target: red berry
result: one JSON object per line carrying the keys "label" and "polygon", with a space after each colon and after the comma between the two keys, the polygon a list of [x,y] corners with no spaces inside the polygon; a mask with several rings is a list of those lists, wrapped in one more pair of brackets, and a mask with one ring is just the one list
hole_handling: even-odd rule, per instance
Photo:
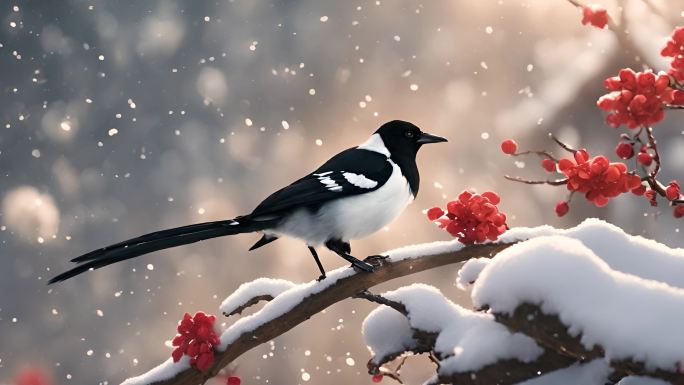
{"label": "red berry", "polygon": [[638,162],[645,166],[650,166],[653,160],[653,156],[650,153],[646,152],[640,152],[637,156],[637,158]]}
{"label": "red berry", "polygon": [[517,144],[514,140],[510,139],[506,139],[508,140],[504,140],[501,144],[501,148],[502,152],[506,154],[511,155],[515,154],[517,150]]}
{"label": "red berry", "polygon": [[381,374],[377,374],[373,376],[372,377],[372,381],[375,383],[380,383],[383,379],[383,375]]}
{"label": "red berry", "polygon": [[593,5],[587,5],[582,7],[583,13],[582,25],[590,24],[596,27],[601,29],[605,28],[608,23],[608,14],[606,9],[599,5],[591,4]]}
{"label": "red berry", "polygon": [[227,380],[227,385],[239,385],[241,384],[241,380],[240,377],[236,376],[229,376]]}
{"label": "red berry", "polygon": [[680,204],[676,206],[675,206],[673,214],[675,218],[680,218],[684,217],[684,204]]}
{"label": "red berry", "polygon": [[489,191],[482,193],[481,195],[489,200],[490,203],[494,205],[498,205],[500,203],[500,199],[499,195],[493,192]]}
{"label": "red berry", "polygon": [[638,196],[641,196],[645,194],[646,190],[646,186],[642,185],[638,186],[638,187],[631,190],[632,193]]}
{"label": "red berry", "polygon": [[569,207],[568,202],[564,201],[560,201],[555,207],[555,211],[557,215],[557,216],[562,217],[566,215],[569,211]]}
{"label": "red berry", "polygon": [[556,164],[553,160],[546,158],[542,160],[541,164],[542,166],[546,171],[551,173],[556,171]]}
{"label": "red berry", "polygon": [[679,198],[680,194],[680,186],[678,182],[676,181],[671,181],[668,185],[665,191],[666,191],[666,196],[668,200],[672,201]]}
{"label": "red berry", "polygon": [[622,142],[617,145],[617,146],[615,150],[616,154],[622,159],[631,159],[634,155],[634,150],[632,144],[623,142]]}
{"label": "red berry", "polygon": [[429,220],[434,221],[443,216],[444,212],[441,208],[437,207],[433,207],[427,211],[427,215]]}

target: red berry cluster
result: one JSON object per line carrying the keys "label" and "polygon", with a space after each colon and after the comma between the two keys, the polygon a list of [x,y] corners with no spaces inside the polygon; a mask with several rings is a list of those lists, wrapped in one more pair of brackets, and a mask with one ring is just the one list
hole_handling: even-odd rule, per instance
{"label": "red berry cluster", "polygon": [[684,82],[684,27],[680,26],[675,28],[670,38],[667,42],[665,47],[661,51],[661,55],[664,57],[673,57],[668,74],[675,78],[679,82]]}
{"label": "red berry cluster", "polygon": [[376,383],[380,383],[383,379],[383,374],[377,374],[372,376],[372,382]]}
{"label": "red berry cluster", "polygon": [[483,242],[487,240],[496,240],[507,228],[505,214],[501,213],[496,206],[500,202],[500,198],[495,192],[485,192],[480,195],[465,191],[459,195],[458,199],[447,203],[447,213],[438,207],[431,208],[427,213],[428,219],[437,223],[439,227],[444,229],[464,244]]}
{"label": "red berry cluster", "polygon": [[641,178],[637,175],[628,173],[628,169],[625,164],[618,162],[611,162],[604,156],[597,156],[592,159],[584,148],[575,152],[574,159],[564,158],[558,162],[558,168],[567,178],[567,187],[569,191],[584,193],[587,200],[599,207],[605,206],[611,198],[614,198],[621,194],[641,187]]}
{"label": "red berry cluster", "polygon": [[664,118],[664,105],[673,103],[675,90],[670,87],[670,78],[666,73],[655,74],[651,71],[637,72],[627,68],[620,71],[618,76],[606,79],[604,83],[606,88],[613,91],[601,97],[597,103],[598,107],[609,112],[605,122],[614,128],[626,123],[630,129],[651,125],[660,121]]}
{"label": "red berry cluster", "polygon": [[[673,181],[666,186],[657,179],[661,168],[661,161],[652,125],[664,119],[666,109],[681,109],[684,104],[684,26],[675,28],[665,47],[661,51],[662,57],[672,57],[669,72],[656,74],[650,70],[639,72],[627,68],[620,70],[618,75],[604,80],[604,86],[612,92],[599,98],[596,105],[607,112],[606,123],[616,128],[624,124],[635,131],[629,134],[623,134],[615,149],[617,156],[625,161],[636,157],[635,167],[630,172],[626,164],[618,162],[610,162],[607,157],[600,155],[590,159],[586,150],[575,151],[552,136],[559,145],[574,155],[574,160],[566,158],[559,161],[546,151],[530,151],[518,152],[517,143],[510,138],[501,143],[501,150],[506,154],[516,156],[528,154],[536,154],[543,157],[541,165],[548,173],[564,173],[565,179],[538,181],[506,176],[511,180],[529,184],[565,185],[569,191],[584,193],[586,199],[598,206],[605,206],[610,199],[628,191],[646,198],[652,206],[658,206],[657,197],[666,198],[674,208],[675,218],[684,218],[684,201],[678,181]],[[610,22],[606,9],[595,5],[583,6],[579,1],[569,0],[574,5],[582,8],[584,16],[582,23],[603,28]],[[555,207],[556,215],[563,216],[569,212],[569,201],[561,201]]]}
{"label": "red berry cluster", "polygon": [[606,9],[599,5],[595,4],[587,5],[582,7],[583,17],[581,21],[583,25],[591,24],[591,25],[601,29],[605,28],[607,26],[609,19],[608,14]]}
{"label": "red berry cluster", "polygon": [[186,313],[177,328],[179,334],[172,340],[172,345],[176,347],[172,353],[173,362],[178,362],[183,355],[187,355],[191,358],[190,364],[202,372],[210,369],[214,361],[214,353],[213,348],[220,343],[219,337],[214,330],[214,324],[216,317],[212,315],[207,315],[202,312],[197,312],[194,317]]}

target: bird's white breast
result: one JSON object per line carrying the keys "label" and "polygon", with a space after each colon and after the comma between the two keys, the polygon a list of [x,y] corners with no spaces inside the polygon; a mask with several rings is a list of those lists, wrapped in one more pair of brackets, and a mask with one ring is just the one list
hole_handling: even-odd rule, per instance
{"label": "bird's white breast", "polygon": [[400,215],[413,198],[408,182],[402,174],[398,165],[388,159],[392,166],[392,173],[386,183],[376,190],[367,193],[341,198],[326,204],[314,213],[306,209],[300,209],[292,214],[273,231],[277,235],[287,235],[302,239],[312,246],[319,245],[330,239],[337,239],[345,241],[362,238],[374,233],[389,224]]}

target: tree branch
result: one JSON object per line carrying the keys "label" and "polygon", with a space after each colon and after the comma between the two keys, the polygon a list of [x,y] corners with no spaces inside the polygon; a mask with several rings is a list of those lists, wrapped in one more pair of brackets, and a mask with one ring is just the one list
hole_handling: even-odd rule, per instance
{"label": "tree branch", "polygon": [[192,367],[182,370],[170,378],[148,382],[132,379],[128,380],[126,384],[183,385],[193,385],[202,384],[215,375],[223,368],[246,352],[259,345],[280,336],[330,306],[347,298],[352,298],[367,289],[390,280],[446,265],[462,262],[475,257],[492,256],[512,245],[514,243],[494,243],[490,244],[468,246],[456,251],[440,252],[430,255],[418,255],[414,257],[395,260],[391,258],[374,258],[368,260],[378,266],[373,273],[362,273],[356,272],[349,275],[344,274],[332,284],[328,282],[335,272],[331,272],[328,279],[313,284],[325,286],[322,290],[309,295],[281,314],[274,311],[264,312],[271,305],[276,305],[277,297],[258,312],[251,316],[264,318],[259,322],[241,329],[239,335],[222,351],[215,352],[215,362],[207,372],[201,372]]}
{"label": "tree branch", "polygon": [[[524,333],[535,340],[540,345],[557,353],[582,362],[604,357],[605,353],[601,346],[594,345],[591,350],[586,349],[581,341],[581,335],[571,336],[566,325],[555,315],[543,313],[540,306],[525,303],[518,306],[512,314],[494,313],[496,321],[508,327],[512,331]],[[625,377],[632,375],[647,376],[661,379],[669,382],[673,385],[684,385],[684,377],[681,373],[681,368],[673,367],[671,371],[660,369],[647,368],[643,362],[639,362],[628,359],[609,362],[613,370],[610,378],[616,382]],[[638,335],[633,338],[640,338]]]}

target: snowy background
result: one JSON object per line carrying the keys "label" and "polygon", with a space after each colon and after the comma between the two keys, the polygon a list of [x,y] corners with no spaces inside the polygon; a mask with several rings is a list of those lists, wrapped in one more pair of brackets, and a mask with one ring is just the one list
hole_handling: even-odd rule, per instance
{"label": "snowy background", "polygon": [[[244,282],[264,275],[300,282],[316,277],[318,271],[302,244],[284,239],[252,253],[246,250],[258,237],[249,235],[211,241],[142,257],[48,288],[45,279],[69,267],[66,261],[91,249],[157,229],[235,216],[249,211],[267,194],[308,172],[337,151],[362,142],[381,123],[396,118],[410,120],[427,131],[450,138],[449,144],[427,148],[419,156],[423,184],[418,198],[389,229],[352,245],[360,257],[402,245],[444,239],[447,235],[430,224],[421,212],[469,187],[499,192],[511,226],[574,226],[586,216],[602,217],[634,234],[641,234],[675,247],[684,246],[678,223],[667,208],[650,208],[640,199],[625,195],[601,211],[577,199],[567,217],[556,219],[552,205],[566,196],[559,188],[522,186],[502,180],[504,172],[530,177],[546,176],[533,157],[516,164],[498,151],[501,139],[514,136],[523,147],[555,149],[544,134],[550,130],[569,143],[612,155],[616,132],[604,125],[594,102],[604,92],[601,81],[626,66],[637,67],[632,56],[624,55],[610,32],[580,26],[580,12],[562,0],[500,1],[234,1],[208,2],[178,1],[125,2],[121,1],[2,2],[0,10],[0,383],[25,364],[39,364],[52,372],[59,383],[112,384],[147,370],[171,355],[164,342],[173,337],[177,320],[187,311],[215,311],[224,297]],[[341,384],[371,382],[364,365],[369,356],[359,331],[362,320],[375,307],[362,301],[345,301],[284,336],[247,354],[237,364],[244,383],[318,383]],[[683,21],[684,0],[654,1],[667,17],[652,14],[639,0],[627,1],[627,19],[648,64],[665,69],[657,55],[673,26]],[[662,180],[684,175],[684,115],[672,113],[656,128],[665,162]],[[381,287],[386,291],[412,282],[428,282],[457,299],[455,267],[420,274]],[[409,383],[428,377],[431,367],[413,360],[403,372]],[[344,265],[342,260],[323,251],[322,260],[327,269]],[[459,294],[466,307],[470,296]]]}

